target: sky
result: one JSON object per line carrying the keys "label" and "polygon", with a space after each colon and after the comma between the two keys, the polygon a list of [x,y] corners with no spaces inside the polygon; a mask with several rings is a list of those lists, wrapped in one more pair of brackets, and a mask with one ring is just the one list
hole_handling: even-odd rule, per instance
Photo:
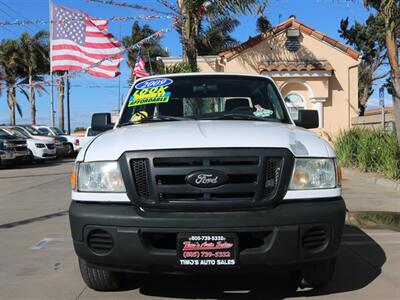
{"label": "sky", "polygon": [[[342,18],[349,17],[351,25],[356,20],[363,22],[370,12],[362,4],[362,0],[271,0],[270,5],[266,10],[266,14],[273,26],[285,20],[291,15],[295,15],[298,20],[342,42],[338,32],[339,25]],[[100,79],[81,73],[71,80],[71,128],[90,126],[91,114],[95,112],[110,112],[114,109],[118,109],[120,99],[126,96],[129,88],[128,81],[131,74],[125,59],[121,64],[121,71],[122,75],[114,79]],[[28,19],[33,20],[39,19],[48,20],[49,16],[49,0],[0,0],[0,22]],[[54,3],[81,10],[96,18],[127,17],[154,14],[150,12],[98,3],[89,3],[84,0],[54,0]],[[245,41],[251,36],[257,35],[256,28],[256,15],[238,17],[240,24],[232,35],[241,42]],[[14,26],[0,26],[0,39],[17,38],[23,31],[33,34],[39,30],[48,30],[48,24],[36,24],[38,25]],[[50,98],[47,93],[37,99],[37,124],[50,124]],[[181,46],[176,32],[172,30],[162,38],[162,44],[168,51],[171,56],[181,56]],[[130,34],[133,21],[115,22],[110,22],[109,29],[115,37],[120,38]],[[23,111],[23,118],[17,116],[17,124],[29,123],[29,108],[26,98],[18,92],[17,97]],[[9,114],[4,91],[0,99],[0,123],[9,123]],[[149,20],[147,21],[140,21],[141,25],[148,24],[155,30],[171,27],[171,20]],[[138,4],[148,7],[164,10],[155,0],[114,0],[117,1]],[[378,105],[378,96],[376,91],[369,101],[371,108]],[[57,95],[54,89],[55,108],[57,108]],[[386,95],[388,102],[390,97]]]}

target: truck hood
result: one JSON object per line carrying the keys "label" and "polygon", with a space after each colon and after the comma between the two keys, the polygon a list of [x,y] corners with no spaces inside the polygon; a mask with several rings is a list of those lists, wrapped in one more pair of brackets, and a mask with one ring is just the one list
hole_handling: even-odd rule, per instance
{"label": "truck hood", "polygon": [[206,148],[288,148],[296,157],[335,157],[335,153],[330,145],[310,131],[288,124],[258,121],[220,120],[203,120],[199,121],[177,121],[150,123],[127,126],[103,133],[96,138],[85,151],[81,151],[77,157],[78,161],[88,161],[117,160],[125,151],[146,150]]}
{"label": "truck hood", "polygon": [[36,135],[38,136],[32,136],[31,138],[35,140],[47,143],[54,143],[55,140],[54,137],[44,136]]}

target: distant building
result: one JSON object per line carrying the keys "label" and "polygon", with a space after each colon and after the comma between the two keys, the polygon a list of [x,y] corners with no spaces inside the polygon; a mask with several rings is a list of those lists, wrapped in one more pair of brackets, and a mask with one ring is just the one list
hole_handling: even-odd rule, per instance
{"label": "distant building", "polygon": [[[316,109],[319,113],[320,127],[330,134],[336,135],[341,129],[346,129],[350,127],[352,118],[358,116],[358,67],[360,54],[351,48],[316,30],[300,22],[293,16],[269,31],[250,39],[239,46],[214,56],[198,57],[198,64],[201,72],[253,73],[268,75],[274,79],[278,86],[293,117],[296,118],[298,108]],[[183,61],[180,57],[159,58],[168,66]]]}

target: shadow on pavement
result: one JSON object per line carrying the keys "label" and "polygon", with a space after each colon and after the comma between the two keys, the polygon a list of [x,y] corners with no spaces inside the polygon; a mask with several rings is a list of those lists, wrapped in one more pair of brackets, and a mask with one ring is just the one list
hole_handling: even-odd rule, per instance
{"label": "shadow on pavement", "polygon": [[58,158],[60,159],[55,159],[42,161],[34,162],[29,162],[25,163],[23,162],[13,165],[2,165],[0,166],[0,170],[3,169],[3,170],[24,169],[29,169],[38,168],[61,165],[67,163],[73,163],[75,159],[73,158]]}
{"label": "shadow on pavement", "polygon": [[[330,284],[321,289],[298,289],[295,281],[284,270],[249,276],[183,276],[155,275],[144,278],[140,285],[139,292],[144,295],[161,297],[195,299],[277,299],[313,296],[318,295],[327,295],[352,291],[360,289],[368,285],[380,275],[382,267],[386,260],[385,251],[371,238],[357,227],[346,225],[343,240],[339,253],[335,275]],[[136,289],[138,286],[130,286],[128,276],[125,289]]]}

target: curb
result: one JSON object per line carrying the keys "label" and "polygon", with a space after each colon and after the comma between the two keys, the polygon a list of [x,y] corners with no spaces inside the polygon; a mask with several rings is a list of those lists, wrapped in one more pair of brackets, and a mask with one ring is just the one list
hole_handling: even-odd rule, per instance
{"label": "curb", "polygon": [[347,168],[341,168],[344,172],[345,176],[359,176],[364,178],[367,182],[381,186],[390,189],[394,191],[399,191],[400,193],[400,181],[397,181],[393,180],[377,175],[369,173],[364,173],[358,170],[359,169]]}

